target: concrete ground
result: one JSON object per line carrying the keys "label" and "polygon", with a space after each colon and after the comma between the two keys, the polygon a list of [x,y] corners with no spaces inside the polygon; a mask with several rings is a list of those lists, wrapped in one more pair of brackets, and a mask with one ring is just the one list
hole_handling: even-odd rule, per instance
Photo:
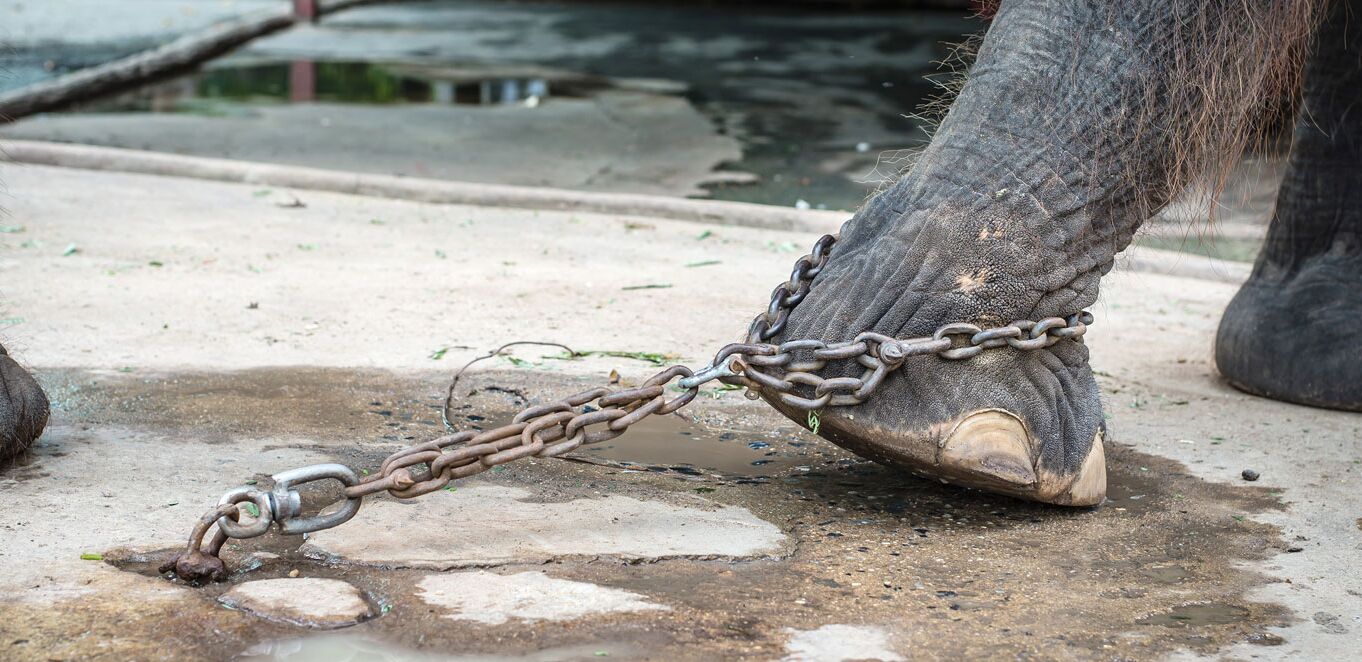
{"label": "concrete ground", "polygon": [[[0,245],[0,336],[12,354],[34,368],[56,405],[52,424],[31,455],[2,469],[0,655],[6,659],[424,659],[897,659],[977,657],[1119,659],[1186,657],[1345,659],[1362,643],[1362,417],[1251,398],[1220,383],[1209,360],[1211,337],[1234,284],[1120,269],[1106,280],[1090,341],[1112,428],[1110,501],[1095,510],[1058,510],[915,480],[848,455],[735,393],[709,391],[679,419],[657,422],[571,460],[524,460],[410,502],[374,497],[347,525],[300,540],[268,537],[228,548],[237,574],[225,585],[194,589],[154,576],[154,556],[180,544],[192,523],[224,490],[282,469],[331,460],[371,469],[390,451],[439,434],[438,403],[452,368],[510,339],[554,340],[580,349],[656,353],[695,366],[740,332],[814,235],[608,215],[439,205],[173,178],[4,164]],[[642,359],[601,356],[564,362],[532,348],[481,367],[462,381],[459,424],[489,426],[526,403],[599,384],[613,368],[627,384],[658,369]],[[1248,467],[1263,474],[1254,484],[1239,478]]]}

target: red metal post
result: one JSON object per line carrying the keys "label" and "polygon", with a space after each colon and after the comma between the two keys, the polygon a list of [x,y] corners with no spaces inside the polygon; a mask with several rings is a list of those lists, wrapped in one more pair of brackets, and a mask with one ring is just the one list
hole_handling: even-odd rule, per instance
{"label": "red metal post", "polygon": [[314,62],[310,60],[293,60],[290,64],[290,76],[289,85],[290,101],[294,103],[308,103],[316,100],[316,71]]}
{"label": "red metal post", "polygon": [[317,16],[317,0],[294,0],[293,2],[295,15],[300,19],[307,20],[314,20]]}

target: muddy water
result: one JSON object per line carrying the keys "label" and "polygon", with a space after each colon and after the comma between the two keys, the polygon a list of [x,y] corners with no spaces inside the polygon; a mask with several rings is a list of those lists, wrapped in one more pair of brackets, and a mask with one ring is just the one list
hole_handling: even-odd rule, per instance
{"label": "muddy water", "polygon": [[553,661],[608,658],[627,659],[638,650],[612,642],[603,642],[587,646],[576,646],[548,649],[524,655],[505,656],[497,655],[463,655],[447,653],[419,652],[384,642],[353,635],[335,634],[262,642],[240,654],[234,659],[247,661],[326,662],[497,662],[501,660],[515,660],[524,662]]}
{"label": "muddy water", "polygon": [[675,416],[653,417],[631,427],[628,434],[614,440],[586,448],[575,456],[581,459],[619,466],[694,476],[770,476],[782,474],[793,468],[808,470],[807,458],[799,454],[798,448],[810,443],[776,433],[763,434],[753,431],[715,430],[701,427],[681,416]]}
{"label": "muddy water", "polygon": [[[382,659],[364,655],[415,654],[519,657],[556,651],[619,650],[663,659],[780,658],[789,629],[813,629],[832,622],[882,624],[893,633],[894,649],[927,657],[1154,658],[1183,648],[1209,654],[1234,641],[1272,641],[1268,628],[1288,618],[1274,605],[1251,602],[1244,594],[1266,580],[1242,569],[1242,560],[1268,557],[1286,546],[1274,528],[1253,522],[1252,514],[1279,507],[1264,489],[1203,483],[1173,462],[1115,443],[1108,446],[1111,502],[1092,510],[1057,509],[958,489],[901,475],[821,443],[759,406],[738,399],[699,401],[685,410],[692,418],[652,430],[658,440],[639,447],[660,455],[603,466],[557,462],[517,463],[480,478],[557,500],[615,494],[653,500],[703,500],[747,508],[794,538],[796,551],[786,558],[739,562],[681,559],[634,564],[563,558],[547,564],[505,563],[496,572],[544,571],[556,577],[638,592],[671,609],[577,621],[473,626],[449,620],[419,599],[416,587],[429,572],[328,564],[297,553],[300,540],[272,536],[229,547],[229,562],[243,569],[226,584],[185,590],[187,602],[148,605],[131,621],[116,603],[89,598],[42,607],[0,608],[0,616],[53,650],[79,658],[79,634],[106,619],[119,626],[97,629],[104,650],[140,650],[149,640],[182,656],[227,657],[248,652],[266,659]],[[128,375],[72,371],[40,375],[68,424],[135,428],[176,440],[186,432],[220,441],[226,454],[236,438],[310,439],[342,461],[370,467],[409,436],[425,438],[437,432],[440,378],[338,370],[273,369],[224,374]],[[244,580],[287,576],[296,570],[302,576],[344,579],[366,593],[383,615],[349,630],[347,638],[315,638],[306,629],[264,622],[217,606],[216,597]],[[560,395],[581,387],[556,375],[515,371],[480,374],[470,382],[461,417],[483,416],[486,425],[541,393]],[[747,444],[782,440],[776,451],[804,464],[762,481],[735,477],[757,451]],[[703,492],[686,472],[633,470],[622,465],[682,467],[681,447],[732,452],[721,460],[686,462],[702,470]],[[100,549],[118,568],[154,575],[155,557]],[[42,471],[43,455],[18,470]],[[197,632],[164,642],[164,631]]]}
{"label": "muddy water", "polygon": [[[398,379],[383,373],[356,375],[349,372],[300,368],[218,373],[153,374],[113,373],[58,380],[51,392],[57,406],[114,423],[147,421],[193,434],[200,439],[225,440],[234,434],[261,434],[268,430],[352,444],[412,444],[442,435],[439,411],[445,375],[432,375],[427,379]],[[696,479],[766,477],[804,470],[831,461],[825,450],[789,426],[735,426],[727,429],[699,425],[684,411],[675,415],[650,417],[630,428],[628,435],[583,448],[571,457],[580,461]],[[519,408],[567,394],[574,387],[555,384],[541,390],[499,387],[500,375],[465,379],[470,389],[451,415],[460,429],[483,430],[506,424]]]}

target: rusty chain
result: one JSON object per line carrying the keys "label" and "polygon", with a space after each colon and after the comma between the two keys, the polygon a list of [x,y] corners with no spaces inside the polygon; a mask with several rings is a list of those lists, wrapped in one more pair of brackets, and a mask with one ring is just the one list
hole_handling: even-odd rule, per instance
{"label": "rusty chain", "polygon": [[[387,457],[375,473],[361,478],[351,468],[338,464],[313,465],[274,475],[272,490],[243,486],[228,492],[195,526],[186,549],[160,567],[188,581],[224,580],[227,571],[219,555],[227,539],[261,536],[276,524],[283,534],[300,534],[338,526],[356,515],[364,497],[384,491],[396,498],[412,498],[443,489],[452,482],[525,457],[558,457],[580,447],[614,439],[651,414],[671,414],[694,400],[703,384],[713,380],[747,389],[747,397],[756,398],[766,391],[793,409],[808,411],[861,404],[911,357],[933,355],[946,360],[966,360],[992,349],[1038,350],[1065,340],[1081,341],[1093,317],[1087,312],[1038,320],[1021,320],[987,329],[968,323],[946,324],[929,336],[902,339],[867,331],[848,341],[834,342],[806,339],[767,343],[785,330],[791,311],[805,298],[827,262],[836,236],[825,235],[795,264],[789,280],[774,289],[767,310],[753,319],[746,342],[724,346],[707,367],[695,372],[684,366],[670,366],[634,388],[599,387],[520,411],[507,425],[484,431],[462,431],[402,449]],[[343,498],[314,515],[303,517],[298,485],[328,479],[341,482]],[[824,377],[819,374],[833,361],[860,365],[860,377]],[[204,538],[215,524],[216,531],[205,547]],[[669,385],[680,394],[666,396]]]}

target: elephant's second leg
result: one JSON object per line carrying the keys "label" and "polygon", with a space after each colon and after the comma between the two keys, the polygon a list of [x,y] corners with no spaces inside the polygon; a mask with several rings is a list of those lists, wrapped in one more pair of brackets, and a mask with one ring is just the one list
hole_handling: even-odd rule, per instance
{"label": "elephant's second leg", "polygon": [[32,375],[10,357],[4,347],[0,345],[0,460],[6,460],[27,450],[42,433],[48,420],[49,402],[46,395]]}
{"label": "elephant's second leg", "polygon": [[1355,23],[1362,14],[1362,1],[1338,2],[1319,34],[1317,48],[1307,69],[1304,108],[1294,134],[1291,156],[1266,243],[1250,278],[1226,309],[1216,343],[1216,364],[1230,383],[1248,392],[1304,404],[1362,411],[1362,341],[1358,341],[1362,314],[1362,32]]}

